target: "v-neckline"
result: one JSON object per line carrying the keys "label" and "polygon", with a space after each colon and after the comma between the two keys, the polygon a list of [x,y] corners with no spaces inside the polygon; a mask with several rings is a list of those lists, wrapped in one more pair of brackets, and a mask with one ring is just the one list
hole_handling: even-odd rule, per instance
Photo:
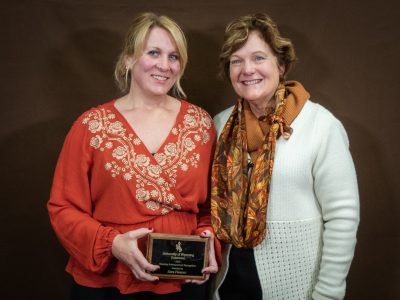
{"label": "v-neckline", "polygon": [[187,103],[187,102],[183,100],[179,100],[180,102],[180,106],[179,111],[172,126],[163,142],[161,143],[159,148],[154,152],[151,152],[148,148],[143,141],[135,131],[123,114],[116,108],[115,103],[118,99],[114,99],[111,103],[111,106],[114,111],[118,114],[122,121],[125,125],[133,134],[140,142],[140,143],[146,152],[147,152],[148,156],[154,159],[155,154],[159,153],[160,150],[163,149],[166,144],[171,138],[173,129],[176,128],[182,117],[182,115],[186,111]]}

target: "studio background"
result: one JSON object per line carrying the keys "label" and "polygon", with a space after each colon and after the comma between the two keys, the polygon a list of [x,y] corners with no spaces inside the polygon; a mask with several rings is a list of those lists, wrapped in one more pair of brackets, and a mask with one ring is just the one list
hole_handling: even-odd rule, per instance
{"label": "studio background", "polygon": [[168,15],[179,23],[187,35],[189,47],[189,62],[183,81],[183,87],[190,101],[203,107],[212,115],[233,104],[236,98],[228,83],[216,79],[218,56],[225,25],[235,17],[252,12],[266,12],[277,22],[283,36],[291,38],[295,45],[299,61],[287,78],[299,80],[311,94],[311,98],[333,112],[343,123],[349,136],[351,150],[357,170],[361,204],[361,220],[355,257],[348,278],[347,299],[400,299],[399,202],[400,183],[399,176],[399,112],[398,79],[400,43],[400,13],[395,1],[328,1],[319,0],[305,1],[283,0],[262,1],[248,0],[195,1],[123,0],[60,0],[10,1],[0,3],[0,86],[2,101],[0,134],[1,168],[1,289],[2,299],[69,299],[70,276],[64,272],[67,256],[54,234],[49,223],[46,207],[56,161],[66,134],[75,119],[87,109],[115,98],[118,94],[113,78],[114,65],[121,48],[123,37],[133,16],[140,12],[151,11]]}

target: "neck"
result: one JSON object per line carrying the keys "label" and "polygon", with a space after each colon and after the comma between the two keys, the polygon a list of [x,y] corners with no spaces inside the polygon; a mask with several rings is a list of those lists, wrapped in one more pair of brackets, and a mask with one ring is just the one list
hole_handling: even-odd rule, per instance
{"label": "neck", "polygon": [[250,108],[254,115],[258,118],[262,116],[266,115],[267,110],[272,107],[273,109],[275,106],[275,98],[273,97],[268,101],[248,101]]}
{"label": "neck", "polygon": [[125,104],[127,109],[129,109],[142,108],[151,110],[156,108],[167,107],[168,105],[171,101],[171,97],[166,94],[157,96],[153,95],[147,95],[136,90],[136,91],[132,88],[129,93],[124,97],[125,99]]}

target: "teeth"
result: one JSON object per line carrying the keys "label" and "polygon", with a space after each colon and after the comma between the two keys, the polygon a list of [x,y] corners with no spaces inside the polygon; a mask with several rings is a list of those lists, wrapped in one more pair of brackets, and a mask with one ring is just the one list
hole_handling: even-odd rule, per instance
{"label": "teeth", "polygon": [[246,85],[253,85],[258,83],[261,82],[261,79],[257,79],[253,80],[243,81],[243,84]]}
{"label": "teeth", "polygon": [[152,77],[158,80],[160,80],[164,81],[168,79],[168,77],[157,75],[152,75]]}

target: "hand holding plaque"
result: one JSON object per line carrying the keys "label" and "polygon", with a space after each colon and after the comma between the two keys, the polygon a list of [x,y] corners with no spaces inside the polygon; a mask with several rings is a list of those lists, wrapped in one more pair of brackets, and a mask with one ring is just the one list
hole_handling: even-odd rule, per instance
{"label": "hand holding plaque", "polygon": [[159,267],[151,264],[147,261],[143,254],[138,247],[137,240],[148,235],[153,230],[146,228],[140,228],[135,230],[129,231],[122,234],[118,234],[114,239],[112,245],[112,253],[114,257],[115,257],[127,266],[132,272],[136,278],[142,281],[154,281],[160,279],[151,275],[149,272],[157,270]]}
{"label": "hand holding plaque", "polygon": [[204,280],[206,275],[202,273],[203,268],[208,267],[208,259],[209,239],[204,237],[189,235],[179,235],[155,233],[150,233],[148,238],[147,259],[151,264],[160,266],[160,268],[151,274],[160,278],[173,279],[191,279]]}

